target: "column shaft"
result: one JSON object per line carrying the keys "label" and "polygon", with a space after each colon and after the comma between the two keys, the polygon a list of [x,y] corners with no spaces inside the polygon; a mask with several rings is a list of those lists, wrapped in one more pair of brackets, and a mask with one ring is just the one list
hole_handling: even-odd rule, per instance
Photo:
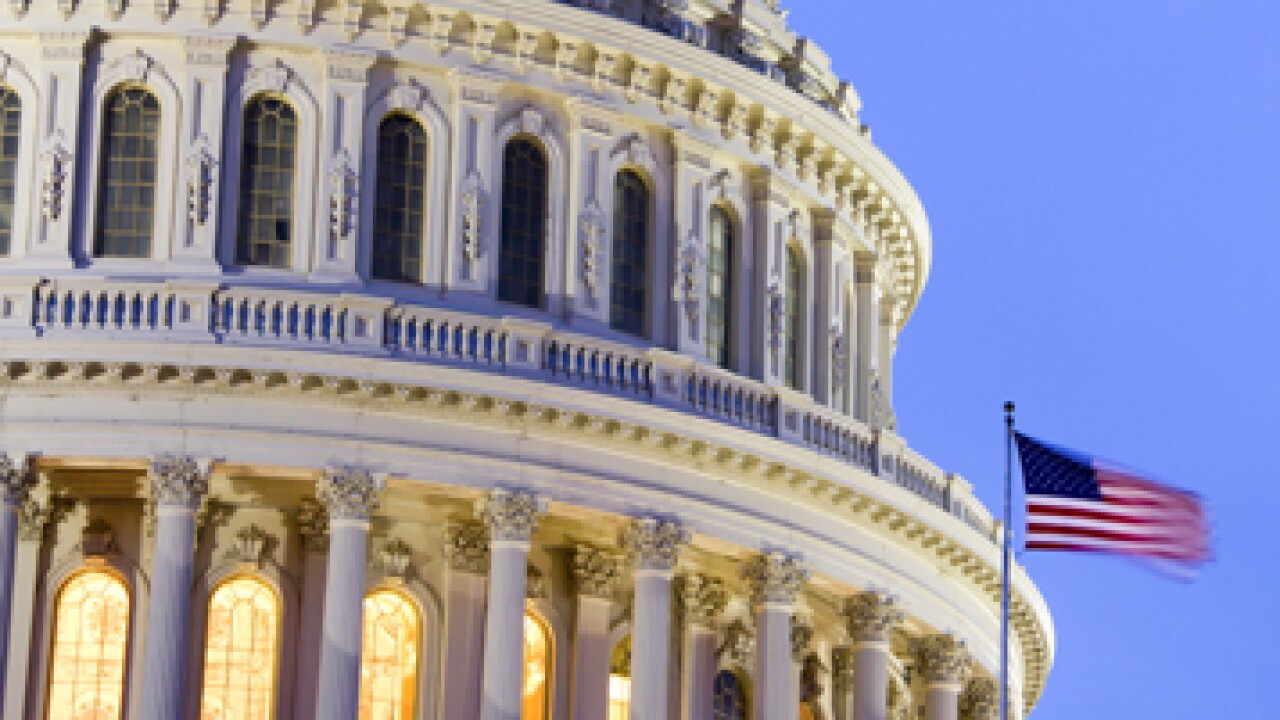
{"label": "column shaft", "polygon": [[187,653],[187,634],[194,547],[194,510],[185,507],[159,506],[157,514],[147,622],[140,718],[144,720],[159,720],[181,717]]}
{"label": "column shaft", "polygon": [[792,606],[777,604],[760,604],[757,608],[757,641],[754,683],[753,717],[757,720],[797,720],[799,706],[791,702],[793,665],[791,647]]}
{"label": "column shaft", "polygon": [[[12,615],[12,603],[14,592],[14,573],[17,544],[18,518],[18,507],[16,498],[6,498],[0,505],[0,680],[5,679],[7,663],[10,653],[10,619]],[[4,708],[5,686],[0,681],[0,708]]]}
{"label": "column shaft", "polygon": [[887,717],[888,709],[887,691],[888,687],[888,664],[890,648],[888,642],[869,641],[856,643],[854,650],[854,674],[856,686],[853,701],[853,720],[883,720]]}
{"label": "column shaft", "polygon": [[11,601],[11,617],[28,620],[12,624],[10,630],[3,702],[0,706],[0,718],[23,718],[28,690],[31,685],[29,674],[32,646],[32,620],[35,616],[35,601],[38,569],[40,560],[41,542],[23,540],[18,545],[14,574],[14,594]]}
{"label": "column shaft", "polygon": [[[314,550],[305,550],[303,557],[303,590],[301,598],[300,619],[299,627],[304,630],[299,633],[295,688],[312,689],[319,687],[319,668],[323,636],[314,629],[323,628],[328,557],[325,552]],[[316,718],[317,695],[313,691],[296,693],[296,718]]]}
{"label": "column shaft", "polygon": [[367,521],[332,518],[330,526],[330,544],[323,616],[324,620],[320,664],[320,682],[316,716],[318,720],[350,720],[358,716],[363,598],[365,589]]}
{"label": "column shaft", "polygon": [[523,677],[524,622],[527,562],[530,546],[528,542],[505,540],[496,540],[491,544],[490,573],[483,668],[482,720],[520,720]]}
{"label": "column shaft", "polygon": [[483,663],[485,642],[486,582],[483,575],[452,570],[449,579],[446,631],[446,647],[443,718],[475,718],[480,716]]}
{"label": "column shaft", "polygon": [[958,683],[930,683],[927,687],[925,720],[959,720],[959,696],[961,688]]}
{"label": "column shaft", "polygon": [[635,575],[635,596],[632,635],[632,696],[630,716],[632,720],[662,720],[667,716],[671,633],[671,594],[672,574],[667,570],[638,570]]}
{"label": "column shaft", "polygon": [[683,695],[682,716],[684,720],[712,720],[714,695],[714,682],[718,669],[716,655],[716,634],[712,629],[699,625],[691,625],[684,634]]}
{"label": "column shaft", "polygon": [[580,594],[577,601],[576,632],[574,651],[573,709],[572,716],[574,720],[607,720],[608,714],[611,649],[609,640],[610,600]]}

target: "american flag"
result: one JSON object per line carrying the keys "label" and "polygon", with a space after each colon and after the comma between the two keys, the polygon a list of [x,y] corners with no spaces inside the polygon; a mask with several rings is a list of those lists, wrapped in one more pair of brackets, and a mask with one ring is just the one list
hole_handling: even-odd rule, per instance
{"label": "american flag", "polygon": [[1026,549],[1116,553],[1186,566],[1202,565],[1210,556],[1208,523],[1198,496],[1156,483],[1104,465],[1095,460],[1047,444],[1019,433],[1015,435],[1026,490],[1027,512]]}

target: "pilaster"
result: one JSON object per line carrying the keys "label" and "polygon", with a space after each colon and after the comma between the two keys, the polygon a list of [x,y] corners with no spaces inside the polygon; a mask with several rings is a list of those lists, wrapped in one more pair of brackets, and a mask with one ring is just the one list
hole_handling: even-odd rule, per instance
{"label": "pilaster", "polygon": [[706,352],[707,269],[709,234],[709,221],[713,148],[685,132],[677,132],[674,136],[676,155],[674,209],[676,280],[673,292],[676,350],[709,362]]}
{"label": "pilaster", "polygon": [[443,286],[473,293],[496,293],[496,286],[491,287],[491,276],[495,271],[500,239],[502,147],[498,147],[495,138],[500,92],[504,83],[500,78],[477,72],[454,70],[450,76],[452,95],[452,168],[449,177],[441,180],[450,185],[449,216],[450,227],[446,237],[443,260],[444,268]]}
{"label": "pilaster", "polygon": [[313,276],[318,279],[345,283],[357,280],[359,221],[361,214],[358,204],[361,198],[372,198],[371,188],[361,187],[372,181],[363,170],[363,128],[365,117],[368,70],[377,59],[373,52],[345,49],[328,51],[324,54],[325,80],[322,99],[320,169],[323,175],[319,184],[322,194],[320,205],[323,221],[316,224],[316,235],[313,246]]}
{"label": "pilaster", "polygon": [[574,98],[569,103],[569,120],[570,166],[568,182],[568,195],[570,218],[573,228],[567,235],[569,239],[565,260],[566,291],[572,295],[572,312],[574,317],[583,318],[603,325],[608,323],[610,276],[609,257],[612,220],[606,213],[611,204],[609,195],[612,189],[605,176],[605,163],[610,144],[614,142],[618,120],[616,114],[582,98]]}
{"label": "pilaster", "polygon": [[51,269],[68,269],[75,263],[70,253],[72,228],[75,223],[73,199],[78,182],[76,167],[86,165],[78,161],[83,71],[88,32],[50,31],[38,34],[43,61],[39,67],[41,73],[37,81],[41,98],[41,115],[38,136],[32,139],[37,147],[37,173],[38,211],[27,251],[29,263]]}
{"label": "pilaster", "polygon": [[190,36],[183,39],[186,60],[183,97],[189,98],[186,112],[182,113],[179,156],[184,177],[180,196],[183,210],[175,213],[176,225],[170,240],[170,263],[194,270],[216,271],[218,267],[219,199],[221,191],[220,184],[224,177],[223,169],[228,60],[237,40],[228,37]]}
{"label": "pilaster", "polygon": [[784,384],[783,366],[786,340],[784,313],[785,289],[785,251],[790,237],[788,220],[790,201],[781,182],[770,170],[761,168],[750,178],[752,223],[750,229],[754,236],[747,240],[754,249],[756,271],[753,285],[760,290],[755,303],[752,338],[753,346],[751,375],[770,385],[779,386]]}

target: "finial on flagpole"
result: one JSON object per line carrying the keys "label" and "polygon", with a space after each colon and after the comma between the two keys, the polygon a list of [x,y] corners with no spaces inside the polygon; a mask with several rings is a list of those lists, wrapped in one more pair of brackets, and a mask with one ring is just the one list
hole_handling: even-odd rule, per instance
{"label": "finial on flagpole", "polygon": [[1006,425],[1012,429],[1014,422],[1015,403],[1011,401],[1006,401],[1004,405],[1004,411],[1006,415]]}

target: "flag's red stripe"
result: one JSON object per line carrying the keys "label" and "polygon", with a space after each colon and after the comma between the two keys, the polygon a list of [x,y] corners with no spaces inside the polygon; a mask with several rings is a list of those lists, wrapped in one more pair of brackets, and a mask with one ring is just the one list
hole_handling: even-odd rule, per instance
{"label": "flag's red stripe", "polygon": [[[1103,546],[1073,543],[1062,541],[1028,541],[1026,548],[1032,550],[1091,552],[1103,553],[1108,552],[1115,552],[1117,550]],[[1126,554],[1170,560],[1195,561],[1206,559],[1207,553],[1200,552],[1191,553],[1166,550],[1128,550],[1120,551]]]}
{"label": "flag's red stripe", "polygon": [[1174,544],[1190,546],[1196,542],[1195,533],[1188,533],[1179,528],[1169,528],[1163,533],[1158,534],[1112,530],[1096,526],[1084,527],[1072,525],[1065,525],[1048,522],[1031,522],[1028,526],[1028,534],[1039,534],[1068,535],[1124,542]]}
{"label": "flag's red stripe", "polygon": [[1100,509],[1092,510],[1081,508],[1036,503],[1034,499],[1028,499],[1028,514],[1040,514],[1098,520],[1113,521],[1145,525],[1161,525],[1168,524],[1168,516],[1142,516],[1124,513],[1122,509],[1117,508],[1107,509],[1109,505],[1102,503],[1098,504]]}

